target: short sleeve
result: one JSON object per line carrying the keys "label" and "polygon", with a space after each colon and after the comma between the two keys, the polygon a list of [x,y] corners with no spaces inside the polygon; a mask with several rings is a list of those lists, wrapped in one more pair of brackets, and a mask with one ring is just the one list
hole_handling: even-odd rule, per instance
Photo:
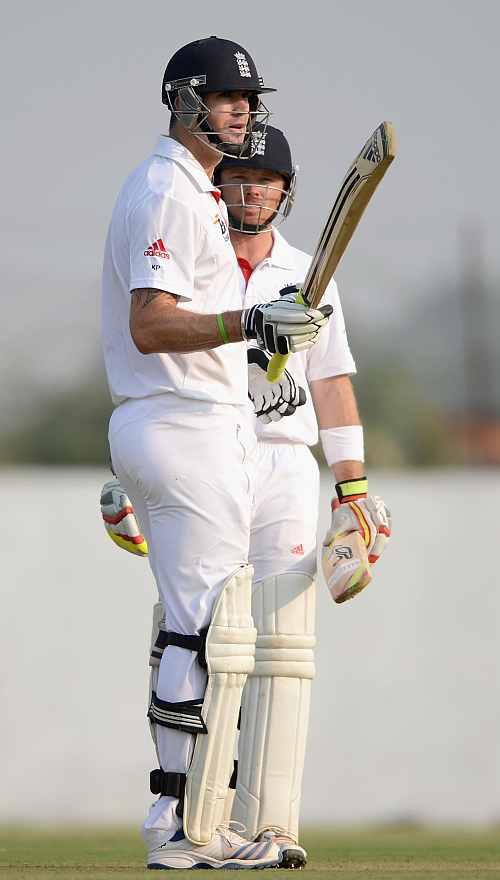
{"label": "short sleeve", "polygon": [[333,312],[327,325],[321,330],[318,341],[307,353],[307,362],[306,373],[308,381],[313,381],[339,375],[351,375],[356,373],[356,366],[349,346],[341,303],[336,283],[333,279],[328,286],[321,304],[332,304]]}
{"label": "short sleeve", "polygon": [[184,300],[192,300],[194,291],[194,279],[196,256],[203,232],[194,211],[186,204],[163,194],[152,194],[133,209],[128,218],[128,234],[130,261],[130,275],[129,290],[150,287],[163,290],[173,294]]}

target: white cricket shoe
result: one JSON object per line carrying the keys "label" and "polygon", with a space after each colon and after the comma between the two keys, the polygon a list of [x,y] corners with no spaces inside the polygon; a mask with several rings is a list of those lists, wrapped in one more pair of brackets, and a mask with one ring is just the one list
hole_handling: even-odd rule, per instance
{"label": "white cricket shoe", "polygon": [[258,837],[261,839],[264,835],[271,836],[275,844],[279,847],[281,855],[281,860],[278,867],[288,869],[302,869],[307,863],[307,851],[302,847],[290,836],[282,832],[276,831],[267,831]]}
{"label": "white cricket shoe", "polygon": [[182,830],[177,831],[170,839],[149,852],[147,868],[155,870],[167,869],[259,869],[278,866],[281,859],[280,850],[272,834],[264,833],[259,841],[248,841],[229,828],[219,827],[210,843],[203,845],[195,845],[186,838]]}

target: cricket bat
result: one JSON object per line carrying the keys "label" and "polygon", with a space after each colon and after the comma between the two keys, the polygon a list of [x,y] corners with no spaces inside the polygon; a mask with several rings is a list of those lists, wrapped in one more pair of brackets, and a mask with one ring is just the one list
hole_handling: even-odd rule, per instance
{"label": "cricket bat", "polygon": [[[383,122],[374,131],[350,167],[343,181],[319,241],[303,286],[297,300],[312,307],[318,307],[326,288],[345,251],[350,240],[374,192],[396,154],[396,141],[393,126],[388,122]],[[273,354],[267,369],[267,379],[271,382],[277,381],[284,371],[289,355]]]}

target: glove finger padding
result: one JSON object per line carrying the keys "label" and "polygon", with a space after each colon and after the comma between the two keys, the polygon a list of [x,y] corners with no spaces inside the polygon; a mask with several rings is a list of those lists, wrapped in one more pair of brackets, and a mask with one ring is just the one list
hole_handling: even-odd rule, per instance
{"label": "glove finger padding", "polygon": [[372,565],[378,560],[384,551],[391,537],[392,522],[390,512],[383,501],[379,496],[373,496],[373,499],[369,496],[366,500],[371,502],[372,515],[373,519],[377,526],[377,533],[372,545],[369,549],[369,560]]}
{"label": "glove finger padding", "polygon": [[330,543],[338,533],[355,530],[359,531],[362,536],[369,555],[375,554],[377,560],[385,548],[391,535],[391,518],[390,513],[382,499],[378,496],[369,496],[357,500],[341,503],[335,499],[332,504],[332,520],[330,528],[324,540],[324,545]]}
{"label": "glove finger padding", "polygon": [[256,416],[265,424],[294,414],[297,407],[306,404],[306,394],[304,389],[297,385],[291,372],[286,369],[280,380],[274,383],[269,383],[266,374],[269,359],[263,351],[252,347],[248,349],[248,366],[249,397],[253,404]]}
{"label": "glove finger padding", "polygon": [[320,330],[326,323],[333,311],[332,306],[328,304],[317,309],[296,301],[296,294],[290,293],[268,303],[256,305],[244,311],[243,318],[244,338],[249,339],[256,339],[258,346],[272,353],[287,354],[310,347],[317,339]]}

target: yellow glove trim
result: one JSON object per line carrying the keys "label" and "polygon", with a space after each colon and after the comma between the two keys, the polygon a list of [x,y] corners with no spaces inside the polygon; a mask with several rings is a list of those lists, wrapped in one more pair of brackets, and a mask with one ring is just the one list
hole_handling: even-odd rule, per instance
{"label": "yellow glove trim", "polygon": [[148,545],[146,540],[144,537],[141,543],[134,543],[130,540],[123,538],[112,531],[106,528],[106,532],[115,544],[122,549],[127,551],[132,554],[143,558],[148,556]]}

